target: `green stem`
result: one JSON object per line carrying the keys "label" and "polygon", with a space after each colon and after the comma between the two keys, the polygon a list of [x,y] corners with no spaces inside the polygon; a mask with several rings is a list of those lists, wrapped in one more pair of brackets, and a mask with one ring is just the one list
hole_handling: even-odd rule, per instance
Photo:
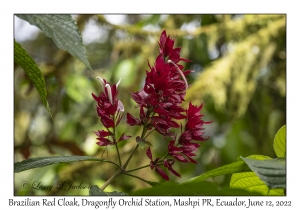
{"label": "green stem", "polygon": [[122,167],[121,159],[120,156],[118,148],[117,143],[115,144],[118,156],[119,162],[120,167]]}
{"label": "green stem", "polygon": [[125,171],[129,173],[130,172],[131,172],[145,168],[151,166],[149,164],[147,165],[133,169],[127,171]]}
{"label": "green stem", "polygon": [[136,146],[129,157],[125,163],[123,167],[123,170],[125,170],[129,163],[133,155],[139,146],[138,143]]}
{"label": "green stem", "polygon": [[[127,167],[133,155],[139,146],[138,143],[127,160],[122,168],[123,168],[124,171]],[[146,125],[145,127],[144,125],[141,137],[143,139],[145,135],[145,134],[147,131]]]}
{"label": "green stem", "polygon": [[[113,127],[113,138],[114,142],[117,152],[119,163],[120,167],[122,167],[122,164],[119,151],[118,146],[116,141],[115,132],[115,127]],[[113,121],[115,122],[115,114],[113,117]]]}
{"label": "green stem", "polygon": [[148,181],[140,177],[130,174],[124,173],[125,175],[133,177],[141,180],[142,181],[143,181],[151,186],[152,186],[150,183],[150,181]]}
{"label": "green stem", "polygon": [[116,177],[123,173],[124,172],[120,169],[118,169],[115,174],[102,185],[100,189],[103,191]]}
{"label": "green stem", "polygon": [[163,160],[170,154],[168,153],[161,159]]}
{"label": "green stem", "polygon": [[145,135],[144,140],[156,129],[153,128],[152,130],[147,133],[147,135]]}
{"label": "green stem", "polygon": [[[116,147],[118,155],[120,166],[120,167],[116,172],[110,179],[106,181],[100,189],[103,191],[116,177],[123,173],[124,175],[124,173],[127,175],[132,176],[141,180],[147,183],[147,181],[142,179],[142,178],[132,175],[127,174],[126,173],[126,171],[125,171],[132,157],[138,148],[139,147],[138,143],[128,158],[123,167],[122,168],[120,156],[118,149],[117,144],[116,145]],[[143,129],[141,137],[142,139],[145,138],[145,135],[147,131],[147,126],[144,126]],[[113,130],[113,139],[115,143],[116,143],[115,132],[115,127]],[[149,116],[149,109],[147,112],[147,116]],[[148,136],[152,131],[146,135]],[[115,115],[114,118],[115,120]]]}

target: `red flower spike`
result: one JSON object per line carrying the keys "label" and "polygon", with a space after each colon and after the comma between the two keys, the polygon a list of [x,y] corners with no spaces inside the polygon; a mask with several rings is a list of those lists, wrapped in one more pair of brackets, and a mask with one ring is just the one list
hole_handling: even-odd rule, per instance
{"label": "red flower spike", "polygon": [[[100,96],[96,96],[96,95],[92,93],[92,96],[97,103],[97,105],[96,110],[102,124],[108,129],[114,127],[116,127],[120,122],[123,116],[124,115],[119,113],[124,111],[124,107],[122,103],[118,98],[118,93],[117,88],[121,81],[121,78],[117,84],[111,85],[104,79],[100,77],[96,77],[100,82],[102,89],[103,92],[100,93]],[[96,143],[100,146],[103,146],[112,145],[115,144],[108,139],[103,137],[112,136],[112,134],[108,131],[102,131],[104,130],[96,132],[94,133],[100,138],[96,138],[100,141]],[[123,136],[120,140],[124,140],[128,137]]]}
{"label": "red flower spike", "polygon": [[[168,154],[174,158],[173,160],[164,160],[164,165],[170,172],[179,177],[181,176],[172,168],[175,161],[197,163],[192,157],[196,156],[196,152],[200,145],[192,141],[203,141],[209,138],[204,136],[203,125],[211,122],[205,122],[200,118],[204,117],[200,113],[203,105],[193,106],[190,102],[188,110],[181,107],[185,97],[187,88],[189,87],[186,77],[192,70],[183,71],[184,67],[178,62],[191,62],[190,60],[180,57],[181,47],[174,48],[175,39],[171,39],[164,30],[161,34],[159,41],[159,53],[153,65],[148,62],[149,69],[146,73],[145,86],[138,92],[132,93],[133,100],[138,104],[137,107],[140,107],[139,119],[135,118],[131,115],[127,113],[127,123],[130,125],[144,125],[147,130],[154,129],[166,138],[168,136],[175,138],[175,134],[169,131],[172,128],[177,128],[181,127],[181,134],[178,139],[178,143],[175,144],[175,140],[171,140],[168,147]],[[153,161],[150,148],[145,152],[150,160],[150,168],[153,169],[165,179],[169,179],[165,172],[158,166],[159,157]],[[187,121],[184,127],[176,122],[176,120],[186,119]]]}

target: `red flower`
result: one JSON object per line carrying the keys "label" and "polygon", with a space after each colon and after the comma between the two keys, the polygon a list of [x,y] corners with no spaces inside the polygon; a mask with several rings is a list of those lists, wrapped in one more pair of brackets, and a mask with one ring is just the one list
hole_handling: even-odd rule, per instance
{"label": "red flower", "polygon": [[168,148],[169,152],[169,154],[181,162],[189,162],[198,163],[191,157],[196,156],[197,149],[200,147],[200,144],[192,142],[192,140],[201,141],[207,140],[209,138],[203,136],[204,132],[201,130],[204,130],[203,125],[203,124],[207,124],[212,122],[205,122],[200,118],[203,116],[200,112],[203,106],[203,104],[202,103],[199,107],[192,105],[190,102],[188,110],[186,111],[187,115],[187,122],[185,126],[185,130],[180,136],[178,140],[178,146],[174,146],[176,140],[170,141]]}
{"label": "red flower", "polygon": [[95,95],[92,93],[93,98],[97,101],[97,113],[100,118],[101,121],[106,128],[109,128],[117,126],[121,119],[123,115],[119,115],[121,114],[119,113],[124,111],[124,107],[122,103],[117,97],[118,95],[117,88],[121,80],[121,78],[118,83],[111,86],[106,80],[101,78],[102,77],[97,77],[100,81],[103,91],[104,92],[101,92],[99,97]]}
{"label": "red flower", "polygon": [[94,132],[98,137],[98,138],[96,139],[100,141],[95,144],[99,144],[97,145],[102,146],[114,145],[120,142],[121,141],[129,139],[132,136],[125,136],[124,133],[122,134],[117,142],[112,141],[107,138],[104,137],[112,137],[113,139],[113,135],[112,133],[107,131],[101,130],[102,131]]}
{"label": "red flower", "polygon": [[159,52],[165,59],[168,57],[169,57],[168,60],[172,60],[174,63],[178,63],[181,60],[186,62],[190,62],[191,61],[183,58],[180,58],[180,54],[181,48],[173,48],[175,39],[171,39],[170,37],[166,35],[166,31],[164,30],[161,35],[159,44],[160,48]]}
{"label": "red flower", "polygon": [[192,140],[200,141],[204,141],[208,139],[208,137],[204,137],[203,134],[204,134],[203,129],[204,131],[203,125],[211,123],[212,122],[206,122],[201,119],[204,115],[200,114],[200,112],[203,106],[203,102],[199,107],[192,105],[192,103],[189,103],[189,107],[187,111],[187,122],[185,126],[185,130],[181,135],[179,139],[179,144],[184,144],[189,142]]}

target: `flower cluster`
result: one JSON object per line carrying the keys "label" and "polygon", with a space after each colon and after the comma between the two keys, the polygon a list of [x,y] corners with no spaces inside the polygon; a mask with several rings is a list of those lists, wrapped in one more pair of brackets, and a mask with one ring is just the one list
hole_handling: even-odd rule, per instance
{"label": "flower cluster", "polygon": [[[104,79],[97,77],[100,81],[102,88],[103,92],[101,92],[99,97],[92,93],[93,97],[97,103],[97,108],[96,106],[97,113],[102,123],[107,130],[108,131],[100,130],[95,133],[98,137],[99,142],[96,143],[101,146],[113,145],[123,140],[130,138],[130,136],[125,136],[123,133],[117,142],[113,134],[108,128],[115,128],[120,122],[123,116],[120,112],[124,112],[124,107],[122,103],[118,98],[118,93],[117,88],[121,81],[121,78],[117,84],[111,85]],[[112,137],[113,141],[109,140],[108,137]]]}
{"label": "flower cluster", "polygon": [[[196,155],[197,148],[201,145],[192,141],[203,141],[208,139],[208,137],[203,137],[203,124],[208,123],[201,120],[202,115],[200,113],[203,104],[198,107],[190,103],[187,110],[182,107],[186,91],[189,86],[185,76],[191,72],[191,70],[183,71],[183,66],[177,63],[180,61],[189,62],[191,61],[180,57],[181,48],[174,48],[174,40],[167,36],[166,31],[163,31],[160,38],[159,45],[159,53],[153,66],[148,63],[150,70],[146,72],[145,86],[140,91],[132,94],[133,100],[137,103],[140,110],[139,118],[135,118],[129,113],[127,113],[127,123],[131,126],[136,125],[143,126],[145,130],[149,130],[154,129],[165,137],[170,137],[173,139],[169,142],[168,149],[168,154],[161,158],[152,159],[152,153],[149,146],[146,153],[150,161],[150,168],[155,170],[162,178],[169,180],[168,176],[159,166],[163,166],[176,176],[181,177],[172,167],[176,159],[181,162],[187,162],[198,163],[192,157]],[[183,119],[187,121],[183,132],[176,142],[176,135],[169,130],[172,128],[179,128],[180,126],[176,121]]]}
{"label": "flower cluster", "polygon": [[[131,126],[137,125],[143,128],[142,135],[136,137],[137,144],[142,146],[146,144],[151,145],[146,139],[152,131],[156,131],[170,140],[168,147],[168,151],[165,156],[153,158],[152,152],[150,146],[145,153],[150,160],[150,168],[155,170],[164,180],[169,180],[167,173],[161,168],[164,167],[176,176],[180,177],[180,174],[173,169],[174,161],[198,163],[193,158],[196,154],[197,150],[200,146],[199,141],[205,141],[209,137],[204,137],[203,125],[209,123],[202,120],[203,115],[199,113],[204,105],[202,104],[198,107],[190,103],[188,108],[184,109],[182,105],[187,90],[189,86],[186,77],[192,70],[184,71],[180,61],[187,62],[191,61],[180,57],[181,48],[174,48],[174,44],[175,40],[166,35],[166,31],[162,31],[159,42],[159,53],[153,65],[148,64],[150,71],[146,71],[146,77],[144,87],[138,92],[132,93],[133,100],[138,104],[139,112],[139,118],[136,118],[127,112],[127,124]],[[95,133],[98,137],[99,142],[96,143],[100,146],[116,145],[118,151],[117,143],[131,137],[123,135],[117,140],[115,136],[115,128],[120,122],[123,116],[124,107],[122,103],[118,98],[118,93],[117,89],[121,79],[117,84],[111,85],[100,77],[96,78],[100,80],[103,92],[101,92],[99,97],[92,94],[97,103],[97,112],[100,119],[106,130],[99,130]],[[127,165],[135,149],[124,166],[121,165],[121,160],[118,152],[120,166],[124,172]],[[181,134],[175,134],[172,129],[181,127]],[[186,125],[178,124],[178,120],[186,120]]]}

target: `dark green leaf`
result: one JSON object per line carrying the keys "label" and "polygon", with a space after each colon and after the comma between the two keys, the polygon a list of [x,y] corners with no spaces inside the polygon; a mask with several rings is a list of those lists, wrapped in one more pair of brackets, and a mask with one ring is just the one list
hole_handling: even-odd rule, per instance
{"label": "dark green leaf", "polygon": [[54,156],[52,157],[45,157],[31,158],[20,162],[16,162],[14,165],[14,172],[16,173],[27,170],[35,168],[39,168],[54,164],[60,163],[64,163],[82,161],[99,161],[113,163],[111,164],[118,165],[112,162],[101,158],[97,158],[89,156]]}
{"label": "dark green leaf", "polygon": [[148,184],[153,187],[154,186],[161,185],[159,183],[155,182],[148,181],[146,180],[142,180]]}
{"label": "dark green leaf", "polygon": [[55,14],[41,15],[31,15],[16,15],[20,18],[29,22],[29,23],[38,27],[49,37],[53,39],[54,43],[60,48],[67,51],[72,55],[75,56],[83,62],[88,68],[92,70],[86,55],[86,50],[82,42],[82,39],[76,23],[72,18],[71,15],[59,15]]}
{"label": "dark green leaf", "polygon": [[100,189],[97,185],[93,185],[93,187],[92,185],[89,191],[89,195],[92,196],[124,196],[128,195],[126,193],[113,191],[114,192],[105,192]]}
{"label": "dark green leaf", "polygon": [[43,76],[40,69],[37,66],[35,62],[27,52],[22,48],[20,44],[15,41],[14,42],[14,61],[23,68],[29,78],[34,85],[38,92],[44,105],[52,118],[52,116],[50,108],[47,99],[47,95],[46,84]]}
{"label": "dark green leaf", "polygon": [[220,189],[219,186],[215,185],[214,183],[206,182],[201,182],[197,183],[183,183],[179,184],[173,183],[168,183],[161,185],[155,186],[151,188],[148,188],[136,191],[130,194],[130,195],[147,196],[168,196],[172,195],[181,196],[205,195],[236,195],[234,196],[241,195],[260,195],[259,193],[251,192],[245,191],[247,190],[236,189],[226,188]]}
{"label": "dark green leaf", "polygon": [[274,145],[273,143],[274,150],[278,158],[279,157],[286,157],[286,125],[285,125],[281,127],[276,134],[274,140]]}
{"label": "dark green leaf", "polygon": [[249,158],[245,158],[241,157],[253,172],[255,172],[258,177],[264,182],[265,182],[268,187],[272,189],[273,188],[286,188],[286,160],[282,158],[272,159],[261,160],[257,160]]}

